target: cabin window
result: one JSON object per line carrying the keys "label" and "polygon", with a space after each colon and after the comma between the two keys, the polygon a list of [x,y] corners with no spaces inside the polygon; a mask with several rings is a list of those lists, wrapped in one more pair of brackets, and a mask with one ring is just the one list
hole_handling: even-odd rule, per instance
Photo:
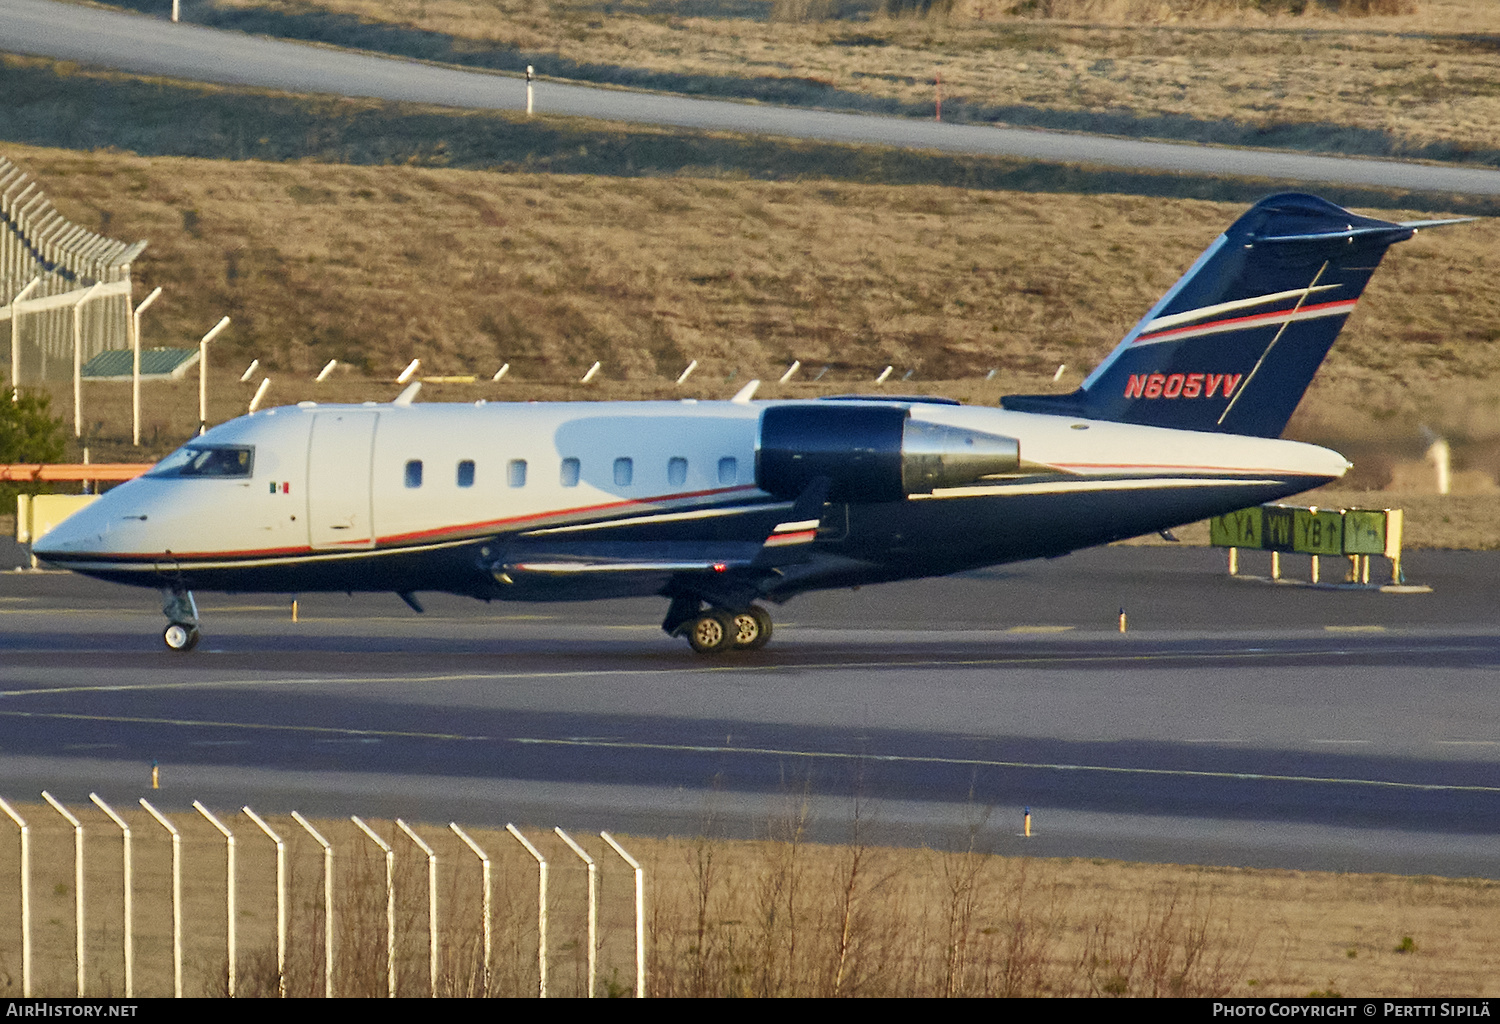
{"label": "cabin window", "polygon": [[218,446],[188,445],[174,452],[150,471],[149,475],[160,477],[252,477],[254,448],[250,446]]}
{"label": "cabin window", "polygon": [[718,480],[720,484],[732,484],[737,482],[737,459],[733,457],[725,457],[718,460]]}
{"label": "cabin window", "polygon": [[509,486],[515,488],[524,487],[526,482],[527,462],[521,459],[513,459],[508,464],[508,480]]}
{"label": "cabin window", "polygon": [[409,460],[405,466],[405,487],[410,488],[418,488],[422,485],[423,469],[423,464],[421,460]]}
{"label": "cabin window", "polygon": [[618,458],[614,461],[613,469],[614,482],[616,486],[623,487],[630,486],[633,479],[633,461],[629,458]]}
{"label": "cabin window", "polygon": [[457,472],[457,486],[461,488],[468,488],[473,486],[475,478],[475,464],[473,460],[463,460],[458,463]]}
{"label": "cabin window", "polygon": [[578,485],[580,477],[580,459],[570,457],[563,460],[561,465],[560,480],[562,486],[573,487]]}
{"label": "cabin window", "polygon": [[687,459],[680,457],[672,457],[668,463],[668,483],[673,486],[680,486],[685,483],[687,475]]}

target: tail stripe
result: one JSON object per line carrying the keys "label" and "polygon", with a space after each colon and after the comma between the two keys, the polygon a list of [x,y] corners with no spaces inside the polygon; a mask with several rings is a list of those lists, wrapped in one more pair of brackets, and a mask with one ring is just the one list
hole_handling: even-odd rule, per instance
{"label": "tail stripe", "polygon": [[1323,285],[1321,286],[1295,289],[1202,307],[1184,312],[1158,317],[1144,327],[1142,333],[1174,327],[1221,314],[1289,299],[1302,300],[1314,293],[1338,289],[1339,285]]}
{"label": "tail stripe", "polygon": [[1346,315],[1354,309],[1358,300],[1345,300],[1308,306],[1296,309],[1221,320],[1199,325],[1168,330],[1138,338],[1134,344],[1138,346],[1169,341],[1177,341],[1189,338],[1268,325]]}

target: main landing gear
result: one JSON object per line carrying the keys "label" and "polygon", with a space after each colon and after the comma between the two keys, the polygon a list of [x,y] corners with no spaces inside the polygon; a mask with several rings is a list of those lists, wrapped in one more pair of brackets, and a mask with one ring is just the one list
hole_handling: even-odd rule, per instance
{"label": "main landing gear", "polygon": [[713,608],[695,612],[668,633],[685,636],[694,651],[701,654],[715,654],[731,651],[751,651],[763,647],[771,638],[773,626],[770,614],[755,604],[735,611]]}
{"label": "main landing gear", "polygon": [[200,637],[198,611],[191,591],[183,589],[163,589],[163,612],[170,621],[163,633],[163,640],[169,650],[185,653],[192,650],[198,644]]}

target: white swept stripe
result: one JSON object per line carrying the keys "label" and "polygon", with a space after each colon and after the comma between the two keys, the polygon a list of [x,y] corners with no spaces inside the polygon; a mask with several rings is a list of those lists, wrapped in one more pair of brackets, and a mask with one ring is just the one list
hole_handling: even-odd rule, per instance
{"label": "white swept stripe", "polygon": [[1201,307],[1183,312],[1165,315],[1152,320],[1145,328],[1143,333],[1165,329],[1225,313],[1246,309],[1288,299],[1301,299],[1313,294],[1336,289],[1343,286],[1334,284],[1295,289]]}
{"label": "white swept stripe", "polygon": [[1297,309],[1218,321],[1193,327],[1184,327],[1166,331],[1150,336],[1142,336],[1133,344],[1146,345],[1278,324],[1348,315],[1356,307],[1357,299],[1302,307]]}

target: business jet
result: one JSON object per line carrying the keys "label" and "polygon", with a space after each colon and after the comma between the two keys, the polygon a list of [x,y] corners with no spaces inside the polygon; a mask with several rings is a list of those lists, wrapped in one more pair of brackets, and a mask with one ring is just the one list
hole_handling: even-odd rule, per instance
{"label": "business jet", "polygon": [[563,601],[657,594],[668,602],[662,628],[701,653],[753,650],[770,640],[773,620],[763,606],[809,591],[932,576],[1067,552],[1174,527],[1314,488],[1341,477],[1351,465],[1335,451],[1278,437],[1389,246],[1438,221],[1396,223],[1359,216],[1315,196],[1283,193],[1260,201],[1227,229],[1072,394],[1007,396],[996,409],[936,398],[859,396],[758,403],[748,390],[730,401],[423,404],[410,388],[392,403],[302,404],[257,412],[207,430],[140,477],[110,491],[39,540],[34,553],[47,562],[101,579],[162,590],[168,649],[192,650],[201,630],[193,590],[245,592],[385,591],[421,612],[420,592],[444,592],[488,600]]}

